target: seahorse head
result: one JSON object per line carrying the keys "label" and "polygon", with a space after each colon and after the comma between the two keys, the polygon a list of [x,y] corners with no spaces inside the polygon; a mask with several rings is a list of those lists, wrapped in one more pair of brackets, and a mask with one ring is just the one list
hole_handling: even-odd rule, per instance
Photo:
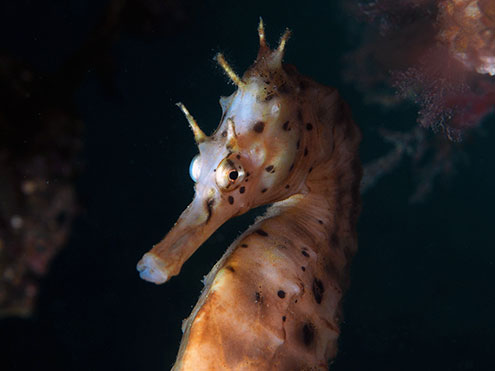
{"label": "seahorse head", "polygon": [[301,126],[302,116],[299,100],[300,83],[291,77],[291,67],[282,66],[283,51],[290,32],[284,33],[277,48],[272,51],[266,44],[263,23],[258,28],[260,47],[257,59],[241,78],[232,69],[220,53],[216,59],[238,88],[231,96],[219,99],[223,113],[218,129],[209,137],[205,134],[182,103],[178,103],[192,128],[199,153],[191,162],[190,173],[195,183],[195,195],[192,202],[180,217],[175,226],[164,239],[142,258],[138,266],[142,278],[157,283],[162,283],[178,273],[184,261],[220,226],[230,218],[242,214],[255,207],[284,199],[304,188],[303,174],[308,171],[301,171],[303,153],[301,144],[309,142],[301,133]]}

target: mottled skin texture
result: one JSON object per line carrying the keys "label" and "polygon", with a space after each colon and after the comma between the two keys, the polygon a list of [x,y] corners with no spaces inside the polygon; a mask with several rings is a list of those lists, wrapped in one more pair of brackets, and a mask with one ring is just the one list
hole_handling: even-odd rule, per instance
{"label": "mottled skin texture", "polygon": [[[264,43],[264,32],[260,26],[260,51],[256,61],[238,82],[238,89],[230,98],[222,99],[223,115],[219,128],[212,136],[199,141],[200,155],[193,166],[197,177],[195,198],[169,234],[145,256],[138,266],[143,278],[159,283],[178,272],[183,261],[223,222],[258,205],[273,203],[268,212],[234,242],[206,278],[204,290],[190,317],[183,324],[184,333],[174,370],[324,370],[337,351],[341,297],[348,284],[350,260],[357,248],[356,223],[360,207],[359,190],[361,167],[358,156],[358,146],[361,136],[350,115],[350,111],[335,89],[323,86],[299,74],[294,67],[282,64],[284,38],[278,49],[271,51]],[[226,168],[227,180],[234,168],[239,170],[231,182],[224,182],[221,175]]]}

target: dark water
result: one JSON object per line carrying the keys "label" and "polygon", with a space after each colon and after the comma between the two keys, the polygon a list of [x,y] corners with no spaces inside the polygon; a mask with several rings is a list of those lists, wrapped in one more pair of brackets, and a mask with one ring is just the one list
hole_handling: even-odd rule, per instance
{"label": "dark water", "polygon": [[[353,109],[354,117],[364,132],[363,163],[384,153],[385,145],[372,133],[380,125],[404,127],[415,125],[415,110],[406,105],[389,112],[365,103],[362,94],[341,79],[342,55],[357,46],[349,30],[354,19],[344,15],[332,1],[312,2],[253,1],[248,4],[223,1],[210,1],[186,6],[187,20],[174,31],[165,27],[147,35],[125,28],[108,52],[112,59],[110,90],[95,70],[89,70],[75,95],[77,109],[85,126],[84,168],[77,185],[83,211],[75,223],[69,243],[57,257],[42,282],[38,308],[32,319],[5,319],[0,322],[0,370],[165,370],[172,366],[181,336],[181,320],[188,316],[202,288],[201,280],[232,240],[252,222],[253,214],[226,223],[185,265],[180,275],[161,287],[140,280],[134,267],[142,254],[162,238],[191,199],[194,186],[188,175],[188,165],[196,151],[191,133],[175,102],[181,100],[188,106],[206,132],[212,132],[220,119],[219,95],[228,95],[234,90],[211,57],[222,50],[237,71],[242,71],[253,61],[257,51],[256,27],[260,14],[265,20],[268,39],[274,43],[287,25],[294,32],[287,49],[286,60],[317,81],[338,87]],[[414,191],[415,175],[406,161],[365,195],[359,228],[360,250],[353,264],[351,290],[346,294],[340,351],[333,370],[495,370],[495,294],[494,191],[495,120],[493,115],[459,147],[469,160],[455,163],[456,174],[435,183],[433,191],[422,203],[411,205],[407,200]],[[79,47],[105,7],[101,2],[100,1],[51,1],[46,7],[31,1],[11,2],[0,9],[0,46],[45,71],[55,70]]]}

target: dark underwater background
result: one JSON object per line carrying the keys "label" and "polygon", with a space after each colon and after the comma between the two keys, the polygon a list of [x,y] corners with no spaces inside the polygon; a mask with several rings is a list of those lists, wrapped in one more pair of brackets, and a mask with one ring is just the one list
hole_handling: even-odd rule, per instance
{"label": "dark underwater background", "polygon": [[[390,110],[368,103],[364,94],[343,78],[343,71],[353,67],[346,64],[345,55],[360,45],[360,24],[335,1],[260,1],[240,2],[207,0],[188,2],[135,1],[108,48],[101,52],[106,63],[90,65],[73,94],[74,109],[84,126],[84,148],[78,159],[82,168],[75,184],[81,211],[75,221],[67,244],[54,259],[48,272],[41,280],[37,306],[32,318],[5,318],[0,321],[0,370],[167,370],[173,365],[181,336],[181,321],[188,316],[202,289],[202,280],[233,239],[253,221],[259,210],[229,221],[212,236],[183,267],[181,274],[160,287],[140,279],[135,267],[139,258],[164,236],[193,197],[193,185],[187,170],[196,150],[190,128],[175,103],[182,100],[208,134],[214,130],[220,118],[219,96],[232,94],[234,89],[212,58],[220,50],[240,74],[255,60],[258,44],[256,28],[261,15],[265,22],[268,41],[275,45],[286,26],[293,31],[284,60],[320,83],[337,87],[352,108],[354,119],[363,130],[362,161],[368,162],[386,153],[390,146],[375,133],[378,126],[399,130],[416,126],[417,106],[405,103]],[[416,204],[408,201],[418,182],[407,159],[363,195],[363,209],[359,224],[359,251],[352,265],[352,284],[344,299],[344,314],[339,353],[331,368],[335,370],[495,370],[495,228],[494,221],[495,199],[495,119],[493,114],[454,147],[463,161],[454,161],[455,173],[434,182],[432,191]],[[109,1],[85,0],[22,1],[4,1],[0,6],[0,49],[47,73],[58,70],[84,43],[104,13]],[[156,9],[149,18],[138,10]]]}

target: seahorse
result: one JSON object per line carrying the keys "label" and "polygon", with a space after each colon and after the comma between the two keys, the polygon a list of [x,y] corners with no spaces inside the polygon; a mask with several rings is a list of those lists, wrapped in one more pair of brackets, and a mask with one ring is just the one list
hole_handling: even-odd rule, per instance
{"label": "seahorse", "polygon": [[349,264],[357,248],[356,224],[360,208],[359,186],[362,172],[358,152],[361,134],[351,117],[350,109],[335,89],[321,85],[302,75],[293,66],[281,63],[290,33],[287,29],[274,51],[266,44],[263,22],[258,27],[260,46],[255,63],[240,78],[220,53],[216,59],[238,89],[230,96],[219,99],[223,113],[218,129],[210,136],[206,135],[183,104],[178,102],[191,127],[200,152],[191,162],[190,173],[195,183],[195,197],[164,239],[145,254],[137,266],[143,279],[159,284],[178,274],[183,264],[204,241],[227,220],[260,205],[272,204],[262,216],[230,246],[205,279],[205,287],[191,314],[183,323],[183,336],[174,370],[306,370],[327,369],[330,360],[336,355],[341,317],[341,299],[349,281]]}

